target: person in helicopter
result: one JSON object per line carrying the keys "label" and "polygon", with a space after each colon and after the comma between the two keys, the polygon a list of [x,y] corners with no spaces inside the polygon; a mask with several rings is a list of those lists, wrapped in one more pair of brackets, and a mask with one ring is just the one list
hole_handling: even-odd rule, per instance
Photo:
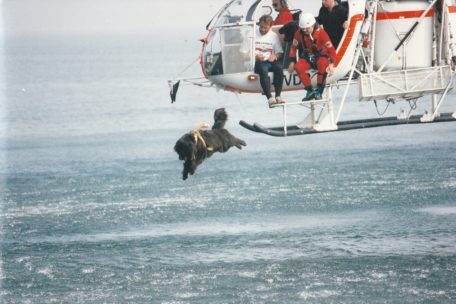
{"label": "person in helicopter", "polygon": [[[276,104],[284,103],[280,95],[283,87],[283,68],[280,62],[280,59],[283,54],[283,49],[277,34],[270,29],[273,24],[273,18],[268,15],[263,15],[259,20],[255,43],[255,61],[254,72],[259,75],[260,82],[263,92],[268,100],[268,103],[270,107]],[[273,81],[275,92],[275,99],[271,93],[271,81],[268,74],[271,70],[273,73]],[[241,48],[241,53],[248,54],[247,44]]]}
{"label": "person in helicopter", "polygon": [[330,38],[335,48],[337,49],[342,37],[345,30],[348,26],[348,11],[346,7],[340,4],[335,0],[322,0],[322,6],[319,11],[319,14],[316,19],[318,23],[322,25],[325,30]]}
{"label": "person in helicopter", "polygon": [[282,25],[286,24],[291,21],[293,21],[293,16],[291,12],[288,7],[287,0],[272,0],[272,5],[274,8],[278,13],[278,14],[273,24],[276,25]]}
{"label": "person in helicopter", "polygon": [[[299,29],[295,34],[290,50],[289,55],[291,61],[287,69],[291,74],[295,69],[307,92],[306,96],[302,100],[321,99],[324,90],[326,77],[331,76],[334,72],[334,66],[336,55],[335,49],[328,35],[323,28],[318,25],[314,16],[308,12],[300,15],[299,24]],[[311,80],[306,71],[311,68],[317,69],[317,87],[315,91],[312,87]],[[298,47],[303,50],[303,57],[300,53],[300,60],[296,62],[296,55]]]}

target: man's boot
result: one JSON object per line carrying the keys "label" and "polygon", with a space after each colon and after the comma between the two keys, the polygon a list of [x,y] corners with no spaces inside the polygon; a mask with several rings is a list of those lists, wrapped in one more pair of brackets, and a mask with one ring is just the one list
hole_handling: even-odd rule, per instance
{"label": "man's boot", "polygon": [[319,100],[323,98],[322,97],[325,86],[321,84],[319,84],[318,83],[317,88],[315,92],[315,99]]}
{"label": "man's boot", "polygon": [[312,99],[314,99],[315,95],[315,92],[311,86],[305,88],[307,92],[306,96],[301,100],[304,101],[308,101]]}

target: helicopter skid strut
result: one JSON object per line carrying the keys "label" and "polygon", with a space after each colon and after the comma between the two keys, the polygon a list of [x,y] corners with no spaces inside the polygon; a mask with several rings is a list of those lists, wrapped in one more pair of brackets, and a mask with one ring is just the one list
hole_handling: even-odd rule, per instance
{"label": "helicopter skid strut", "polygon": [[[421,121],[422,115],[414,115],[409,117],[409,119],[401,119],[397,117],[389,117],[366,119],[343,121],[337,122],[337,129],[331,130],[319,131],[313,128],[306,127],[302,128],[296,125],[289,125],[284,128],[282,126],[278,127],[265,127],[257,123],[250,124],[242,120],[238,123],[248,130],[272,136],[282,137],[286,136],[303,135],[326,132],[343,131],[357,129],[387,126],[391,126],[405,124],[435,123],[440,122],[452,122],[456,121],[456,113],[440,113],[440,116],[435,117],[433,121],[425,122]],[[286,129],[286,132],[283,130]]]}

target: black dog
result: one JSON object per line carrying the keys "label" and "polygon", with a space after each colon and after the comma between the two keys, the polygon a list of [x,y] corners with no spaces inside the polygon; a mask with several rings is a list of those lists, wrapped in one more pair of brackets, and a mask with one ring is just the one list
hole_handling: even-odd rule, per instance
{"label": "black dog", "polygon": [[211,130],[200,130],[200,128],[208,128],[207,124],[200,125],[190,132],[182,136],[175,144],[174,149],[178,154],[180,160],[185,160],[183,172],[183,180],[186,180],[189,174],[193,175],[196,169],[206,158],[210,157],[213,153],[218,152],[222,153],[228,151],[232,146],[236,146],[239,149],[246,145],[245,141],[237,138],[231,134],[224,127],[228,117],[228,115],[223,107],[214,111],[214,123]]}

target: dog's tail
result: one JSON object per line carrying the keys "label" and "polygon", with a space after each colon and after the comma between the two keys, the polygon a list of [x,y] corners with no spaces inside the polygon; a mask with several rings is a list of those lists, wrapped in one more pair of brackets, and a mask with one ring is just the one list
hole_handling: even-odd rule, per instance
{"label": "dog's tail", "polygon": [[212,129],[220,129],[224,128],[226,122],[228,118],[228,115],[224,108],[218,108],[220,109],[216,109],[214,113],[214,123],[212,127]]}

